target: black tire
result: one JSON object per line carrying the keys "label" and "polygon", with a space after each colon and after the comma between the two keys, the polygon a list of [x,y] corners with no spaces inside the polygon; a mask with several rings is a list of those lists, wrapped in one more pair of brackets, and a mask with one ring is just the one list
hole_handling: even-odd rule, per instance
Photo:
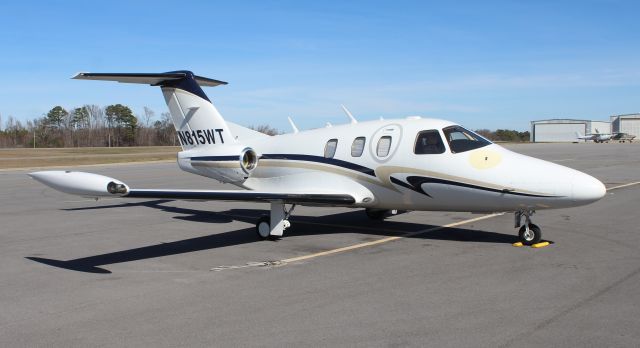
{"label": "black tire", "polygon": [[536,244],[540,242],[542,238],[541,233],[541,229],[537,225],[533,224],[529,224],[529,234],[525,236],[526,226],[523,225],[519,230],[519,238],[521,242],[525,245],[531,245]]}
{"label": "black tire", "polygon": [[[266,215],[264,215],[260,217],[256,223],[256,232],[259,238],[263,240],[264,240],[270,237],[270,217]],[[266,234],[264,229],[265,228],[264,223],[266,223]],[[261,232],[262,229],[262,234]]]}
{"label": "black tire", "polygon": [[365,209],[365,212],[368,217],[372,220],[382,220],[388,215],[389,211],[387,210],[386,210],[385,210]]}

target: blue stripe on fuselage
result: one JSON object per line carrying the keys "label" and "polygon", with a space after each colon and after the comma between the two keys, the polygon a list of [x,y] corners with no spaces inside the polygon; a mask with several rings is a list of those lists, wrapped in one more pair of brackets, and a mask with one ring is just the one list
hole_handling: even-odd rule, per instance
{"label": "blue stripe on fuselage", "polygon": [[[332,165],[348,169],[372,176],[376,176],[373,169],[350,162],[331,158],[327,158],[319,156],[295,154],[263,154],[259,159],[272,160],[287,160],[311,162]],[[199,156],[195,157],[191,157],[191,161],[235,161],[239,160],[239,156]]]}

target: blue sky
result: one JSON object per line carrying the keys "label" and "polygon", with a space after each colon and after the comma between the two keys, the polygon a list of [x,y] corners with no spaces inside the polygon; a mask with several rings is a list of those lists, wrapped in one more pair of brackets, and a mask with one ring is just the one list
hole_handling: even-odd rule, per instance
{"label": "blue sky", "polygon": [[416,115],[449,119],[473,129],[490,128],[529,129],[530,120],[549,118],[580,118],[604,120],[613,114],[640,112],[640,1],[582,1],[464,1],[448,2],[412,1],[204,1],[200,2],[128,1],[13,1],[0,4],[0,67],[3,82],[0,86],[0,113],[5,121],[9,115],[21,120],[40,117],[56,104],[71,108],[87,104],[106,105],[123,102],[140,115],[145,105],[159,113],[167,111],[159,89],[145,86],[68,79],[76,72],[158,72],[187,69],[200,75],[228,81],[229,85],[205,90],[226,119],[245,125],[267,124],[288,132],[287,116],[291,116],[301,129],[348,121],[338,106],[343,103],[361,120]]}

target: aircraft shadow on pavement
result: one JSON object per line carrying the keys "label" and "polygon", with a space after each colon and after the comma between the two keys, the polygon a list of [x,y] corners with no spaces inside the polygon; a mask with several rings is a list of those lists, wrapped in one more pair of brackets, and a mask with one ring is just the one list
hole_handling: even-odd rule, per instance
{"label": "aircraft shadow on pavement", "polygon": [[[36,257],[26,257],[27,259],[51,266],[75,271],[91,273],[110,273],[112,272],[99,266],[147,259],[258,242],[262,242],[256,236],[255,227],[251,227],[194,238],[130,249],[69,260],[59,260]],[[323,235],[337,233],[359,233],[377,236],[395,236],[436,227],[431,225],[392,221],[371,221],[360,209],[348,212],[321,216],[291,216],[292,226],[285,233],[285,237],[298,236]],[[238,221],[254,224],[257,218],[269,211],[254,209],[233,209],[222,212],[216,212],[162,205],[172,200],[155,200],[142,202],[102,206],[64,209],[70,211],[144,206],[180,215],[173,218],[202,223],[226,223]],[[445,228],[434,231],[417,234],[407,237],[426,240],[442,240],[468,242],[497,243],[515,243],[518,236],[487,231],[459,228]]]}

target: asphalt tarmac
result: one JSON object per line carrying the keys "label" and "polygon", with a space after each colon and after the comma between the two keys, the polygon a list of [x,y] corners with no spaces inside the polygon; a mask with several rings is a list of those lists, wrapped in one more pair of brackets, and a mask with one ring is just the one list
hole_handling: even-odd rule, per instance
{"label": "asphalt tarmac", "polygon": [[[0,347],[62,346],[67,347],[109,346],[146,347],[207,346],[414,346],[457,347],[602,346],[631,347],[640,346],[640,184],[622,185],[640,182],[640,144],[532,144],[507,146],[516,151],[555,162],[593,174],[612,189],[601,201],[585,207],[538,212],[533,219],[543,229],[543,238],[554,243],[545,248],[512,247],[517,240],[512,214],[495,215],[437,212],[412,212],[395,216],[382,222],[369,221],[362,210],[298,207],[283,240],[257,241],[253,221],[268,208],[266,204],[109,199],[93,201],[56,192],[28,178],[27,171],[0,171]],[[231,188],[181,171],[172,163],[99,166],[79,169],[113,176],[137,188]]]}

